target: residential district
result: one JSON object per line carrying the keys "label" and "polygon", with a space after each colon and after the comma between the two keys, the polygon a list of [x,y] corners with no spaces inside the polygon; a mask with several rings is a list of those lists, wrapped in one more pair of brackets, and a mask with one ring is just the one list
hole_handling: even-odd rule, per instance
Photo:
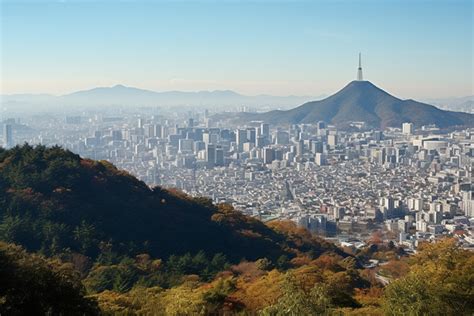
{"label": "residential district", "polygon": [[383,230],[388,238],[409,250],[415,250],[419,242],[447,235],[456,237],[467,248],[474,249],[474,129],[442,131],[434,126],[423,126],[417,129],[408,122],[399,127],[380,130],[369,129],[361,122],[353,122],[350,128],[340,130],[324,122],[287,126],[275,126],[262,121],[232,126],[228,121],[217,119],[206,112],[161,115],[123,111],[119,113],[83,113],[71,116],[43,115],[3,120],[3,147],[9,147],[26,142],[31,144],[60,145],[84,157],[108,161],[136,176],[151,186],[157,185],[178,189],[193,196],[207,196],[217,203],[228,203],[241,212],[265,221],[280,219],[291,220],[317,234],[351,247],[362,247],[374,231]]}

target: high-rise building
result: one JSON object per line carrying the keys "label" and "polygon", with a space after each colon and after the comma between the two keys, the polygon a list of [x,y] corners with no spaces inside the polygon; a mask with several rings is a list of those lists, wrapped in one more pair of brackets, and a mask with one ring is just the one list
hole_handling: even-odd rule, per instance
{"label": "high-rise building", "polygon": [[269,164],[273,162],[274,158],[274,149],[270,147],[265,147],[263,150],[263,159],[265,164]]}
{"label": "high-rise building", "polygon": [[262,123],[260,127],[261,131],[261,135],[266,136],[264,137],[269,137],[270,132],[269,131],[269,124],[267,123]]}
{"label": "high-rise building", "polygon": [[216,148],[215,155],[215,165],[218,166],[224,166],[224,153],[223,149],[219,146]]}
{"label": "high-rise building", "polygon": [[407,122],[402,124],[402,133],[406,135],[412,135],[414,130],[414,124],[412,123]]}
{"label": "high-rise building", "polygon": [[316,153],[315,156],[315,161],[316,165],[321,166],[326,165],[326,158],[324,154],[322,153]]}
{"label": "high-rise building", "polygon": [[216,162],[216,146],[213,144],[207,144],[206,147],[206,156],[207,166],[210,167],[214,167],[214,166]]}
{"label": "high-rise building", "polygon": [[237,129],[236,132],[236,141],[238,148],[239,151],[242,151],[243,149],[243,145],[246,141],[247,143],[247,131],[242,129]]}
{"label": "high-rise building", "polygon": [[263,148],[265,145],[265,137],[262,135],[260,135],[256,137],[256,147],[259,148]]}
{"label": "high-rise building", "polygon": [[154,129],[155,129],[154,132],[155,137],[162,138],[162,126],[158,124],[154,124],[156,125],[153,125]]}
{"label": "high-rise building", "polygon": [[336,146],[338,142],[337,135],[333,134],[329,134],[331,135],[328,135],[328,145],[332,147],[335,147]]}
{"label": "high-rise building", "polygon": [[311,141],[310,144],[310,149],[312,153],[323,153],[323,143],[319,141]]}
{"label": "high-rise building", "polygon": [[13,142],[12,127],[10,124],[6,124],[5,123],[3,132],[4,144],[5,148],[9,148],[13,147]]}
{"label": "high-rise building", "polygon": [[466,183],[468,184],[462,184],[461,187],[462,205],[462,209],[467,217],[473,218],[474,216],[474,184]]}
{"label": "high-rise building", "polygon": [[247,138],[248,142],[253,143],[255,144],[256,142],[256,132],[254,128],[250,128],[248,129],[247,130]]}
{"label": "high-rise building", "polygon": [[299,140],[297,143],[296,150],[297,156],[303,156],[304,152],[304,142],[303,140]]}
{"label": "high-rise building", "polygon": [[277,131],[275,139],[276,144],[281,145],[285,145],[289,143],[289,133],[284,131]]}

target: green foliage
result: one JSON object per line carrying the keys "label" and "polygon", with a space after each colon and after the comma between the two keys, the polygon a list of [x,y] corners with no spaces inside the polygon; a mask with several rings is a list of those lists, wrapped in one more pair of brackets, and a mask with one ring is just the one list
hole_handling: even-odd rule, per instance
{"label": "green foliage", "polygon": [[57,261],[47,260],[37,255],[28,254],[20,247],[0,242],[0,315],[97,315],[99,312],[95,301],[84,297],[85,291],[76,272],[72,268]]}
{"label": "green foliage", "polygon": [[147,255],[141,255],[133,259],[126,257],[122,258],[121,262],[108,264],[100,263],[96,264],[85,279],[84,282],[89,293],[98,293],[108,290],[112,290],[116,292],[123,293],[128,291],[132,288],[137,285],[149,287],[158,286],[165,288],[170,288],[181,284],[185,275],[197,275],[203,281],[211,281],[217,273],[225,269],[229,266],[224,255],[220,253],[215,255],[210,261],[202,250],[193,256],[188,253],[181,256],[175,255],[170,256],[168,260],[163,263],[161,260],[153,260]]}

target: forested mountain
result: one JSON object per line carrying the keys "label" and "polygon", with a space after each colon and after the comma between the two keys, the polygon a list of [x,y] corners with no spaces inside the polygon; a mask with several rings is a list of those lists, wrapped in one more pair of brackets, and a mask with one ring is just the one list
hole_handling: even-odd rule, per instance
{"label": "forested mountain", "polygon": [[145,252],[155,257],[166,258],[173,254],[196,253],[202,250],[208,254],[223,253],[231,260],[236,261],[243,259],[255,260],[264,257],[275,259],[283,255],[293,257],[300,252],[310,252],[318,254],[328,250],[340,252],[336,247],[319,239],[290,237],[267,226],[261,222],[234,211],[228,205],[214,206],[209,200],[202,198],[192,198],[181,193],[168,191],[159,187],[151,188],[127,173],[119,170],[106,161],[91,161],[59,148],[32,147],[26,144],[0,153],[0,239],[20,244],[32,251],[40,251],[48,255],[69,251],[83,254],[95,258],[108,248],[120,254],[131,255]]}

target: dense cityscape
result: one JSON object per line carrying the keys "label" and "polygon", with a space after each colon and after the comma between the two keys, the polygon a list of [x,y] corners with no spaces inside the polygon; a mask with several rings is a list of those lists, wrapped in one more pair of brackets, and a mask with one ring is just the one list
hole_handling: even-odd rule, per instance
{"label": "dense cityscape", "polygon": [[382,130],[367,129],[363,122],[352,122],[352,131],[342,130],[321,121],[316,124],[299,124],[283,127],[256,121],[242,126],[225,126],[229,122],[218,120],[207,112],[161,115],[151,114],[157,109],[150,109],[144,113],[125,111],[121,114],[95,113],[51,117],[43,116],[9,119],[4,122],[3,141],[6,147],[26,142],[31,144],[58,145],[87,158],[110,161],[119,168],[126,170],[151,186],[159,185],[180,190],[193,196],[210,197],[214,203],[227,203],[243,213],[267,221],[278,219],[289,219],[317,234],[353,247],[362,247],[374,231],[382,229],[394,241],[414,250],[419,242],[447,235],[456,237],[467,247],[473,247],[474,188],[472,184],[474,151],[474,129],[444,131],[430,125],[415,129],[413,124],[408,122],[399,127]]}

